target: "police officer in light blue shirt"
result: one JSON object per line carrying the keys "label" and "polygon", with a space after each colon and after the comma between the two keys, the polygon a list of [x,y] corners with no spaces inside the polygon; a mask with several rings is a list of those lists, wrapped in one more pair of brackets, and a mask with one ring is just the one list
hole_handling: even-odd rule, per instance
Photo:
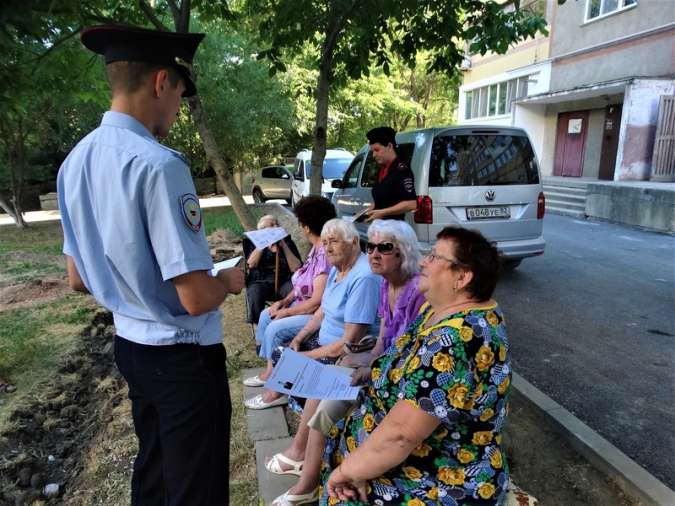
{"label": "police officer in light blue shirt", "polygon": [[64,237],[64,250],[71,288],[91,293],[100,304],[112,311],[116,328],[115,361],[128,383],[135,429],[139,439],[139,451],[134,464],[131,504],[136,505],[215,505],[228,503],[228,475],[230,406],[219,307],[228,293],[237,293],[243,288],[243,273],[238,268],[220,272],[215,278],[208,274],[213,266],[203,228],[202,217],[189,169],[181,155],[157,142],[156,137],[166,137],[179,111],[182,97],[194,95],[195,87],[191,77],[191,62],[203,34],[179,34],[107,25],[84,29],[81,40],[88,49],[105,56],[106,68],[113,94],[111,110],[105,113],[101,125],[78,143],[61,166],[57,182]]}

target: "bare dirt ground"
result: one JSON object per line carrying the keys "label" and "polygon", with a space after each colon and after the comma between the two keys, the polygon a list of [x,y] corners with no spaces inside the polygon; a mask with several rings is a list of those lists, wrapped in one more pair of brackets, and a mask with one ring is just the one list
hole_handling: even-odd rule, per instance
{"label": "bare dirt ground", "polygon": [[30,307],[36,304],[50,301],[58,298],[70,291],[65,276],[54,276],[49,278],[33,280],[25,283],[14,284],[0,288],[0,311]]}

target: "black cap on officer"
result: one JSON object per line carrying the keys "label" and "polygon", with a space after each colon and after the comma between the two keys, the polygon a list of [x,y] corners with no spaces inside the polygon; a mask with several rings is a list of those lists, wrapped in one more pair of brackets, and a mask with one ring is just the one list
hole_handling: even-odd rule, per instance
{"label": "black cap on officer", "polygon": [[390,142],[395,149],[396,147],[396,139],[395,141],[396,132],[393,128],[384,126],[374,128],[367,132],[366,136],[368,140],[369,144],[378,143],[386,147]]}
{"label": "black cap on officer", "polygon": [[90,26],[81,32],[81,40],[85,47],[96,53],[104,56],[106,65],[118,61],[143,62],[171,66],[179,72],[184,81],[186,89],[182,96],[187,97],[193,96],[196,91],[192,76],[192,62],[197,48],[204,36],[200,33],[186,33],[164,32],[122,25],[109,25]]}

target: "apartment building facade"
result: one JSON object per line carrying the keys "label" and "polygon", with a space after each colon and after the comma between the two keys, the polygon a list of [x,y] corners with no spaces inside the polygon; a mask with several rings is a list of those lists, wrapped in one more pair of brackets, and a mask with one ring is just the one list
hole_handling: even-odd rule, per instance
{"label": "apartment building facade", "polygon": [[675,89],[675,2],[671,0],[577,0],[558,5],[557,0],[536,0],[525,5],[545,14],[549,25],[549,35],[521,42],[504,55],[474,55],[467,61],[458,110],[458,123],[468,124],[520,126],[528,132],[539,159],[543,175],[614,181],[641,181],[653,179],[652,163],[659,113],[667,115],[666,122],[675,121]]}

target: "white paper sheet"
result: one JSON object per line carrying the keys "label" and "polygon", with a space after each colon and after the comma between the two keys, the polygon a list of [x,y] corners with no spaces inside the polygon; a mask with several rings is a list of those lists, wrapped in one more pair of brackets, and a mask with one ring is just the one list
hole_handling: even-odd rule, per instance
{"label": "white paper sheet", "polygon": [[318,362],[290,349],[286,349],[265,384],[266,388],[282,393],[303,398],[335,400],[352,400],[357,398],[360,387],[351,387],[351,375]]}
{"label": "white paper sheet", "polygon": [[211,275],[215,277],[220,270],[232,268],[238,265],[242,258],[241,255],[233,258],[223,261],[216,263],[211,271]]}
{"label": "white paper sheet", "polygon": [[253,231],[245,232],[245,234],[253,243],[256,248],[260,250],[277,242],[290,234],[282,227],[269,227]]}

